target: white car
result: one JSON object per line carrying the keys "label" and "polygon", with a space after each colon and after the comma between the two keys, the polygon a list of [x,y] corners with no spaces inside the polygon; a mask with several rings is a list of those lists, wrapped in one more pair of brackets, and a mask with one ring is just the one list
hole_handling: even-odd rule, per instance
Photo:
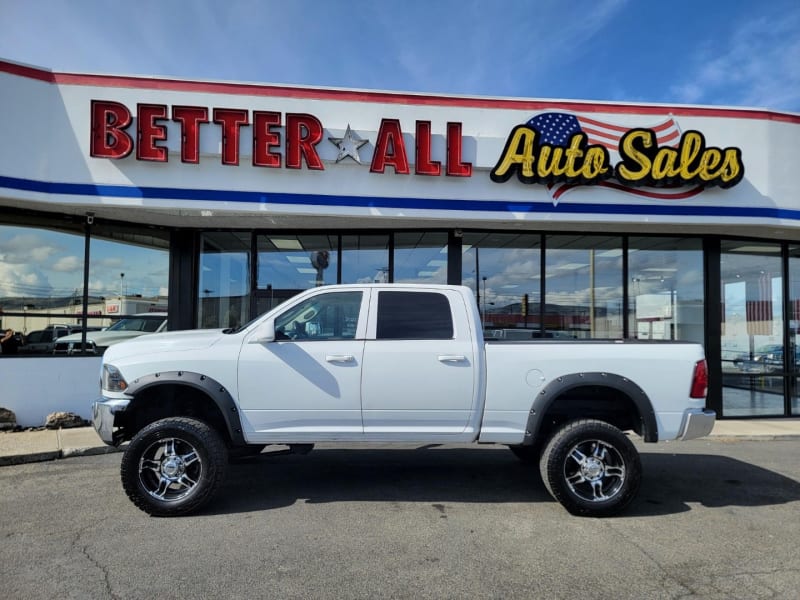
{"label": "white car", "polygon": [[[91,331],[86,333],[86,354],[103,354],[108,347],[123,341],[151,333],[159,333],[165,331],[167,326],[167,314],[162,312],[137,314],[121,319],[103,331]],[[54,354],[59,355],[81,354],[82,333],[76,333],[59,339],[55,344]]]}

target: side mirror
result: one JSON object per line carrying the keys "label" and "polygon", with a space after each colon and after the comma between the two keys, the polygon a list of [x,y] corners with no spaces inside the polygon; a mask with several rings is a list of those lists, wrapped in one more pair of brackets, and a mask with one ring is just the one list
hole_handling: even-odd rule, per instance
{"label": "side mirror", "polygon": [[259,326],[253,335],[247,343],[254,344],[262,344],[275,341],[275,328],[274,321],[271,319]]}

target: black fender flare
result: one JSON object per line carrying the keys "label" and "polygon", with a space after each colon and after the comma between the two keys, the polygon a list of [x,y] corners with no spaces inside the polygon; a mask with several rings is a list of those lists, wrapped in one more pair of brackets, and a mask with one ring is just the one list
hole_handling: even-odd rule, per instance
{"label": "black fender flare", "polygon": [[621,392],[631,399],[638,411],[643,424],[643,438],[645,442],[658,442],[658,429],[655,414],[651,401],[641,387],[629,379],[618,374],[603,372],[586,372],[563,375],[550,381],[537,395],[533,402],[528,418],[523,445],[532,444],[542,424],[542,420],[555,401],[564,393],[574,388],[589,386],[609,388]]}
{"label": "black fender flare", "polygon": [[164,384],[176,384],[191,387],[201,391],[211,398],[218,408],[223,418],[233,446],[246,445],[244,437],[238,408],[233,398],[226,388],[215,380],[203,374],[186,371],[163,371],[140,377],[132,381],[125,393],[134,397],[147,389]]}

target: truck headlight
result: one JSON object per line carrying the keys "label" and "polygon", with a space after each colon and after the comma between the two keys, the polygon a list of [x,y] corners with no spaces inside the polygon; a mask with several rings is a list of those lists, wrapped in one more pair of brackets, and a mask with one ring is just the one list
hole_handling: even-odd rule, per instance
{"label": "truck headlight", "polygon": [[108,364],[103,364],[102,381],[102,389],[107,391],[120,392],[125,391],[129,386],[118,369],[112,365]]}

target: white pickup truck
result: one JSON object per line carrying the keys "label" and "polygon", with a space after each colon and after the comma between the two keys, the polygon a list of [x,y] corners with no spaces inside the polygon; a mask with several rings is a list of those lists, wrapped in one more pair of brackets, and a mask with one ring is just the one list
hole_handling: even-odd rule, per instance
{"label": "white pickup truck", "polygon": [[130,440],[121,461],[122,486],[135,505],[149,514],[164,516],[185,514],[207,503],[223,484],[229,457],[260,452],[267,445],[286,445],[291,452],[308,452],[316,442],[491,443],[508,445],[521,460],[538,462],[546,489],[574,515],[605,516],[618,512],[634,498],[642,476],[639,456],[626,431],[636,433],[646,442],[702,437],[712,430],[716,414],[704,409],[708,374],[702,346],[696,344],[617,341],[484,341],[478,309],[470,289],[458,286],[404,284],[322,286],[304,292],[238,329],[184,331],[144,336],[109,347],[102,360],[102,397],[93,404],[93,424],[103,440],[112,445]]}

